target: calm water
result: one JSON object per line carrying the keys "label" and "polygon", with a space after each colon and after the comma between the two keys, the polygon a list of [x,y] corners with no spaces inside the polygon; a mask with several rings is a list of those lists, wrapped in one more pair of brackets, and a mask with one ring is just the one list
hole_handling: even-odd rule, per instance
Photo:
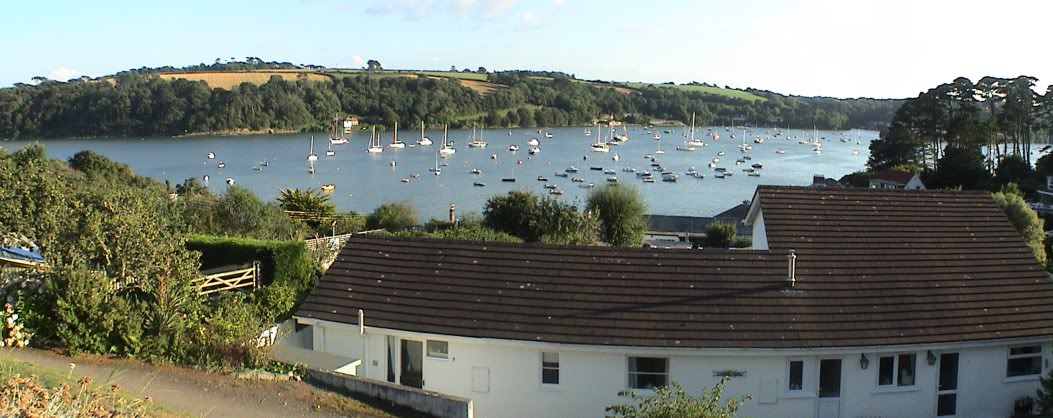
{"label": "calm water", "polygon": [[[442,132],[437,130],[426,132],[435,145],[398,149],[386,148],[381,155],[365,153],[369,133],[355,132],[350,144],[333,146],[336,156],[326,157],[327,134],[316,133],[316,174],[310,176],[306,159],[311,134],[269,135],[230,137],[77,139],[46,141],[49,156],[64,160],[80,150],[90,149],[132,166],[136,173],[177,184],[190,177],[210,176],[209,188],[222,192],[227,176],[268,200],[276,197],[280,188],[317,188],[329,182],[337,185],[331,200],[342,210],[368,211],[384,201],[402,199],[413,201],[424,217],[446,218],[449,204],[456,204],[459,212],[480,212],[487,197],[516,189],[527,189],[546,195],[540,175],[565,192],[559,199],[583,203],[588,192],[569,179],[553,176],[572,165],[580,170],[575,176],[600,186],[608,176],[589,167],[613,168],[620,182],[638,187],[649,203],[651,214],[711,216],[751,197],[757,184],[788,185],[809,185],[814,173],[836,178],[864,168],[871,140],[878,138],[875,131],[819,131],[823,141],[823,153],[815,156],[811,146],[797,143],[812,136],[812,131],[785,130],[779,138],[771,137],[773,130],[757,129],[747,135],[753,160],[736,166],[743,130],[730,131],[714,126],[721,139],[713,142],[701,128],[696,135],[708,144],[692,152],[674,150],[685,140],[681,128],[654,128],[663,135],[661,141],[653,140],[643,127],[627,127],[630,140],[625,145],[612,146],[609,154],[591,152],[590,145],[596,136],[586,137],[583,128],[560,128],[547,130],[555,135],[549,140],[531,129],[487,130],[484,138],[490,145],[484,149],[466,148],[470,131],[452,130],[449,138],[456,143],[456,154],[440,160],[442,175],[436,176],[427,170],[434,166]],[[654,153],[660,142],[665,154],[656,156],[665,169],[681,175],[677,183],[662,182],[657,172],[655,183],[645,184],[622,168],[650,169],[650,161],[643,156]],[[734,172],[734,177],[715,179],[707,165],[712,158],[720,158],[718,166]],[[750,177],[741,171],[753,163],[763,164],[760,177]],[[536,137],[541,142],[539,155],[528,156],[528,139]],[[407,144],[416,142],[420,132],[400,131],[399,139]],[[0,142],[9,152],[22,147],[26,141]],[[706,177],[700,180],[683,174],[692,166]],[[261,172],[253,169],[259,160],[270,162]],[[766,138],[765,144],[751,143],[757,135]],[[508,152],[509,144],[519,145],[520,152]],[[383,144],[390,142],[390,132],[384,132]],[[209,152],[216,153],[216,160],[206,159]],[[469,174],[474,167],[482,171],[480,175]],[[500,181],[515,176],[515,184]],[[473,182],[484,182],[486,187],[474,187]],[[222,160],[227,165],[222,170],[216,166]],[[775,153],[780,147],[786,154]],[[611,160],[617,154],[621,161]]]}

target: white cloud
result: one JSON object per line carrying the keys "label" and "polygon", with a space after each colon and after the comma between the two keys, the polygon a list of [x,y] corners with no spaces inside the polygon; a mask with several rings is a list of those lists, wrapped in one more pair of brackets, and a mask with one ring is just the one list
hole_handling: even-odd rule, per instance
{"label": "white cloud", "polygon": [[552,0],[552,3],[555,7],[560,8],[566,6],[567,1],[565,0]]}
{"label": "white cloud", "polygon": [[48,76],[49,79],[57,81],[65,81],[85,75],[84,73],[78,70],[73,69],[64,67],[58,67],[50,72]]}
{"label": "white cloud", "polygon": [[356,54],[352,56],[352,66],[356,68],[361,67],[365,65],[365,60],[359,55]]}
{"label": "white cloud", "polygon": [[478,2],[478,0],[452,0],[451,4],[451,8],[454,12],[459,15],[467,15],[471,13],[474,9]]}

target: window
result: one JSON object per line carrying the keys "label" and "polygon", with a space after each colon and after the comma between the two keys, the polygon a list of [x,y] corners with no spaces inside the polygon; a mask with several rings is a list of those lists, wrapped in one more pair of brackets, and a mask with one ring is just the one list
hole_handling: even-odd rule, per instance
{"label": "window", "polygon": [[802,390],[803,384],[803,361],[790,361],[789,368],[788,391],[798,391]]}
{"label": "window", "polygon": [[559,366],[559,353],[553,352],[542,352],[541,355],[542,362],[541,366],[542,384],[551,385],[557,385],[560,383]]}
{"label": "window", "polygon": [[878,386],[914,386],[915,382],[916,354],[902,354],[895,356],[879,356]]}
{"label": "window", "polygon": [[629,387],[633,389],[654,389],[654,388],[667,385],[669,376],[668,359],[664,358],[638,357],[629,357]]}
{"label": "window", "polygon": [[448,359],[448,342],[445,341],[429,340],[427,342],[427,356],[430,358],[444,359]]}
{"label": "window", "polygon": [[1010,347],[1009,352],[1007,366],[1007,377],[1031,376],[1041,374],[1042,366],[1042,354],[1040,345],[1034,345],[1032,346],[1026,346]]}

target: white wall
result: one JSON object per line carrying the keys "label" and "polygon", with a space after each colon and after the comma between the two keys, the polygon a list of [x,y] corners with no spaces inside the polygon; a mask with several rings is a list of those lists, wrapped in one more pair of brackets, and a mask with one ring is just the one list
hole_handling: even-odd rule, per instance
{"label": "white wall", "polygon": [[[866,370],[861,369],[858,351],[829,355],[805,351],[760,353],[751,351],[714,353],[699,351],[662,351],[625,348],[595,348],[583,346],[523,343],[453,337],[427,336],[395,331],[367,329],[368,351],[363,374],[376,380],[386,380],[386,332],[417,340],[440,339],[449,341],[449,360],[424,358],[425,389],[473,399],[477,417],[602,417],[606,406],[627,401],[616,394],[627,387],[627,355],[670,357],[671,379],[682,384],[689,392],[697,394],[703,386],[711,387],[719,381],[713,372],[723,370],[745,371],[747,375],[732,380],[725,390],[726,396],[735,397],[748,394],[753,396],[741,411],[740,416],[775,417],[815,417],[819,358],[842,358],[841,417],[931,417],[935,415],[937,366],[928,366],[925,349],[916,349],[917,360],[915,386],[888,392],[877,388],[878,352],[867,352],[870,363]],[[1037,377],[1020,381],[1006,381],[1007,345],[1003,345],[940,348],[933,352],[960,352],[959,375],[958,416],[1010,416],[1015,399],[1033,394],[1038,385]],[[357,332],[357,327],[329,324],[316,327],[315,335],[325,334],[327,350],[333,353],[353,352],[354,348],[340,345],[361,346],[362,339]],[[560,386],[544,388],[540,382],[540,350],[560,352]],[[804,388],[798,392],[787,392],[788,359],[804,360]],[[487,392],[473,391],[473,369],[489,371],[489,387]],[[1044,343],[1044,370],[1048,370],[1049,345]]]}
{"label": "white wall", "polygon": [[752,249],[761,250],[765,250],[769,249],[767,239],[762,210],[758,210],[757,216],[753,223]]}

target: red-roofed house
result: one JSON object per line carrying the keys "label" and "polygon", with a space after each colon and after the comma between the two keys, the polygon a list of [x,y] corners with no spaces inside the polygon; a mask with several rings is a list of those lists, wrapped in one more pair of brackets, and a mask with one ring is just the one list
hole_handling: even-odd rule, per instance
{"label": "red-roofed house", "polygon": [[869,184],[869,188],[890,189],[925,190],[925,186],[917,175],[907,172],[891,169],[886,169],[880,173],[875,178],[870,180]]}

